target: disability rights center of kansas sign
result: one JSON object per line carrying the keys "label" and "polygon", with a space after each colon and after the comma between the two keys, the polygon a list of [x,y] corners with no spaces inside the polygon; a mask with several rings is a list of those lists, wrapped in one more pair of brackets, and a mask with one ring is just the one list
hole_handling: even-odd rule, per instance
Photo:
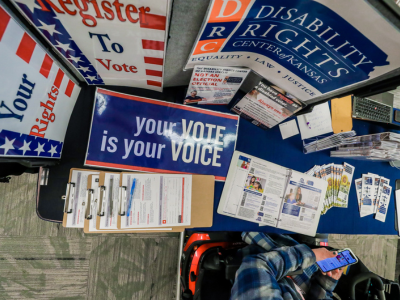
{"label": "disability rights center of kansas sign", "polygon": [[197,65],[246,66],[301,100],[305,101],[333,91],[378,77],[400,67],[400,32],[365,0],[315,0],[212,0],[204,21],[185,68],[190,69]]}
{"label": "disability rights center of kansas sign", "polygon": [[227,175],[232,155],[235,149],[239,120],[239,116],[204,109],[136,96],[128,95],[98,88],[96,92],[91,128],[86,158],[85,165],[117,169],[147,172],[168,173],[186,173],[208,175],[214,175],[216,180],[224,181]]}
{"label": "disability rights center of kansas sign", "polygon": [[14,4],[30,22],[69,63],[71,68],[75,69],[89,85],[116,85],[136,87],[162,91],[165,52],[169,13],[171,4],[170,0],[117,0],[113,1],[99,0],[11,0]]}

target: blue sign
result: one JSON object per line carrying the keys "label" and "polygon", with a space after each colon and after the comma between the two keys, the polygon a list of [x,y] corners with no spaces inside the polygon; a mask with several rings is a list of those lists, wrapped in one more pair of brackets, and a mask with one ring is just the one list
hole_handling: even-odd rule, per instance
{"label": "blue sign", "polygon": [[136,171],[164,173],[187,173],[209,175],[214,175],[217,180],[225,180],[236,144],[238,120],[238,116],[217,112],[156,100],[118,93],[102,89],[98,89],[96,93],[89,143],[85,165]]}
{"label": "blue sign", "polygon": [[[368,79],[370,74],[376,67],[388,65],[388,55],[362,34],[346,20],[329,8],[315,1],[294,0],[281,0],[277,2],[273,1],[257,0],[253,5],[246,17],[226,44],[221,52],[249,51],[264,55],[277,62],[323,93],[327,92]],[[207,39],[208,30],[205,30],[201,39]]]}
{"label": "blue sign", "polygon": [[[197,65],[240,66],[248,67],[298,99],[307,100],[358,83],[369,80],[399,67],[399,58],[391,49],[399,47],[399,32],[372,7],[368,1],[360,0],[348,1],[344,0],[328,1],[300,0],[237,0],[231,1],[213,0],[185,68],[192,68]],[[362,19],[361,15],[369,17]]]}

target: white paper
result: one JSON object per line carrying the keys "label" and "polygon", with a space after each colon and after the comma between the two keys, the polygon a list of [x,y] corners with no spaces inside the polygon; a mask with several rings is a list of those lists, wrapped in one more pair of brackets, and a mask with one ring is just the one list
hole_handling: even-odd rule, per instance
{"label": "white paper", "polygon": [[86,209],[87,184],[88,176],[92,174],[99,174],[99,172],[94,171],[87,171],[73,170],[72,173],[70,182],[75,184],[73,199],[72,203],[72,213],[67,213],[67,218],[66,227],[77,228],[84,228],[85,213]]}
{"label": "white paper", "polygon": [[91,209],[92,219],[89,220],[89,232],[94,232],[99,231],[101,230],[97,230],[96,225],[97,219],[97,215],[99,204],[99,175],[93,175],[92,178],[91,184],[91,188],[93,192],[90,205],[91,205]]}
{"label": "white paper", "polygon": [[[121,217],[121,229],[131,229],[153,227],[189,226],[191,221],[191,207],[192,175],[167,174],[163,175],[155,174],[138,174],[134,173],[128,174],[124,173],[122,180],[122,186],[126,186],[127,200],[124,209],[125,215]],[[132,184],[135,179],[135,186],[131,198],[131,192]]]}
{"label": "white paper", "polygon": [[[303,234],[311,236],[315,236],[323,206],[323,201],[327,187],[327,182],[316,178],[307,176],[306,174],[295,171],[293,171],[286,189],[285,199],[293,190],[295,203],[290,205],[290,200],[283,203],[279,217],[279,221],[276,228],[278,228]],[[298,201],[298,193],[301,192],[302,198]]]}
{"label": "white paper", "polygon": [[326,191],[327,183],[321,179],[280,166],[235,150],[230,166],[227,178],[218,208],[218,213],[229,216],[269,226],[276,227],[308,235],[315,235],[321,212]]}
{"label": "white paper", "polygon": [[294,119],[287,122],[280,124],[279,126],[282,137],[282,139],[285,139],[293,136],[299,134],[299,132],[296,121],[295,119]]}
{"label": "white paper", "polygon": [[[297,119],[299,126],[302,140],[321,135],[329,133],[333,131],[332,128],[331,116],[329,107],[328,102],[315,106],[312,112],[304,115],[298,116]],[[307,120],[310,123],[307,126]]]}
{"label": "white paper", "polygon": [[374,213],[373,199],[374,187],[374,175],[364,174],[362,176],[362,184],[361,205],[361,214],[364,216],[369,215]]}
{"label": "white paper", "polygon": [[105,214],[100,219],[100,224],[99,229],[118,229],[117,224],[118,213],[119,201],[119,188],[120,174],[106,173],[104,181],[104,185],[106,189],[103,193],[104,195],[100,201],[102,201],[102,210]]}
{"label": "white paper", "polygon": [[379,196],[380,179],[381,177],[379,175],[375,175],[374,180],[374,192],[373,197],[374,209],[374,213],[376,213],[379,205],[379,200],[380,194]]}
{"label": "white paper", "polygon": [[392,188],[391,186],[384,184],[383,183],[383,187],[379,200],[378,208],[375,217],[375,219],[381,221],[381,222],[385,222],[386,217],[388,208],[390,201],[390,199]]}

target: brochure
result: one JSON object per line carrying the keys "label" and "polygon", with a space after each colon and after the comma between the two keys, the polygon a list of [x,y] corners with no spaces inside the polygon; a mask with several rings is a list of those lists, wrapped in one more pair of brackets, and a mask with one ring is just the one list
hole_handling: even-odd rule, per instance
{"label": "brochure", "polygon": [[239,89],[244,80],[250,72],[250,69],[229,67],[205,66],[198,65],[194,68],[187,92],[187,95],[184,100],[184,104],[197,104],[201,105],[208,104],[217,104],[221,105],[228,104]]}
{"label": "brochure", "polygon": [[282,229],[307,235],[314,236],[316,232],[328,183],[323,180],[272,163],[235,150],[230,166],[228,174],[217,213],[245,220]]}
{"label": "brochure", "polygon": [[375,219],[381,221],[381,222],[385,222],[387,212],[390,200],[391,193],[392,189],[392,187],[386,184],[383,184],[383,186],[381,194],[379,200],[378,208],[375,217]]}
{"label": "brochure", "polygon": [[362,187],[362,178],[358,179],[355,180],[356,195],[357,193],[358,206],[360,213],[360,217],[364,217],[365,216],[361,214],[361,203]]}
{"label": "brochure", "polygon": [[347,163],[344,163],[344,165],[339,183],[339,190],[337,196],[337,206],[340,207],[348,207],[348,203],[351,185],[355,168],[355,167]]}
{"label": "brochure", "polygon": [[231,110],[238,114],[242,117],[250,121],[255,125],[263,129],[271,128],[302,109],[303,105],[300,101],[280,88],[263,79],[249,92],[241,99],[235,103]]}
{"label": "brochure", "polygon": [[374,187],[374,175],[367,174],[363,174],[362,177],[362,184],[361,205],[361,214],[366,216],[374,213],[373,199]]}

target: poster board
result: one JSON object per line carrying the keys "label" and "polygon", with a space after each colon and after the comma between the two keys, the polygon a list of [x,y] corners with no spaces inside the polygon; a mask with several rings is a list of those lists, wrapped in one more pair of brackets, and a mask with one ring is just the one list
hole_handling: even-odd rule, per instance
{"label": "poster board", "polygon": [[334,1],[324,0],[283,0],[278,2],[270,0],[240,0],[234,1],[212,0],[209,9],[187,62],[185,69],[190,69],[197,65],[208,65],[212,63],[219,66],[246,66],[279,87],[289,92],[300,100],[305,101],[361,83],[368,84],[368,81],[400,68],[400,54],[398,50],[400,43],[400,32],[383,16],[366,1],[360,0],[349,1],[343,0]]}
{"label": "poster board", "polygon": [[104,0],[87,1],[27,0],[22,1],[15,0],[10,1],[50,44],[81,77],[88,85],[116,85],[136,87],[162,91],[164,66],[171,2],[170,0],[137,0],[133,1],[125,0],[117,0],[111,3]]}
{"label": "poster board", "polygon": [[66,131],[73,108],[80,92],[80,88],[72,78],[62,70],[59,66],[39,44],[20,25],[0,4],[0,70],[0,79],[1,83],[0,94],[0,157],[25,157],[59,159],[62,152]]}
{"label": "poster board", "polygon": [[98,88],[96,94],[93,108],[91,128],[90,132],[85,165],[115,169],[159,173],[195,174],[214,175],[216,180],[224,181],[225,179],[233,152],[235,148],[240,116],[207,110],[194,107],[120,93]]}

